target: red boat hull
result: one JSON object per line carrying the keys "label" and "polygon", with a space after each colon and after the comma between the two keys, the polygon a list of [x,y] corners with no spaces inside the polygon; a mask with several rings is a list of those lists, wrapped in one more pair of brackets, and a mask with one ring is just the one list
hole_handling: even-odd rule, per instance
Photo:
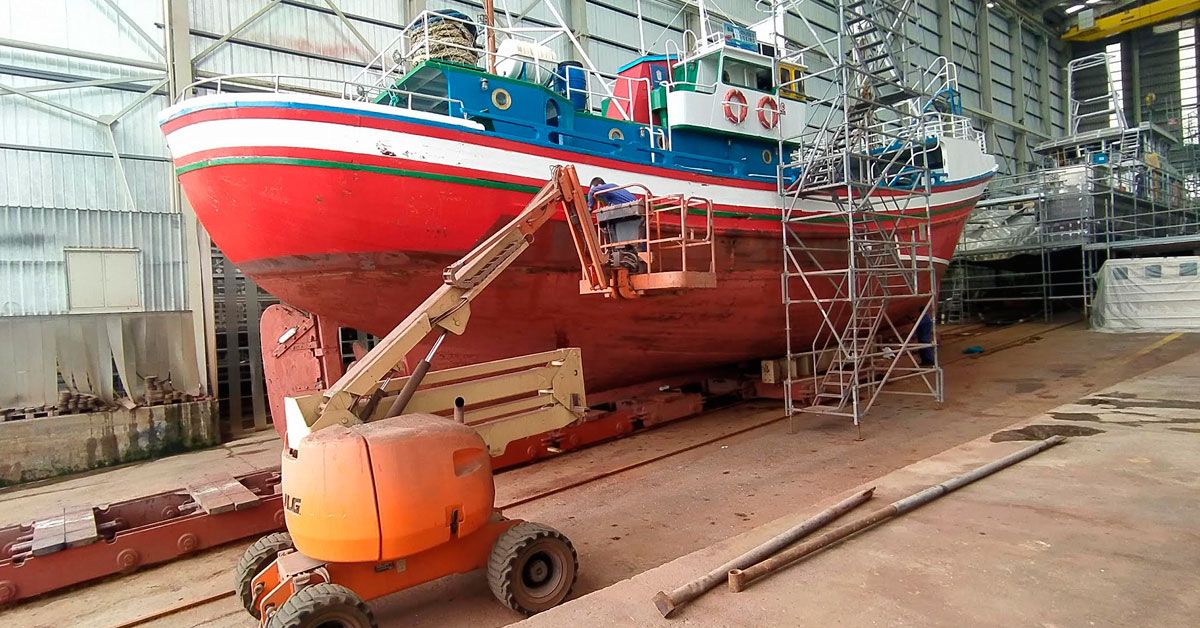
{"label": "red boat hull", "polygon": [[[183,172],[180,179],[200,220],[208,227],[216,243],[245,274],[286,303],[378,336],[385,334],[441,283],[441,270],[517,213],[531,197],[530,186],[482,188],[474,184],[398,176],[361,170],[276,163],[208,166]],[[578,292],[579,266],[564,222],[551,223],[540,233],[532,248],[473,303],[470,327],[462,337],[449,339],[439,353],[435,369],[570,346],[582,348],[589,391],[598,391],[711,367],[783,355],[785,338],[780,291],[782,248],[778,221],[718,218],[718,288],[619,302]],[[975,198],[935,210],[934,256],[949,259]],[[908,316],[915,303],[895,303],[893,316]],[[800,317],[817,330],[820,315],[815,308]],[[826,227],[829,246],[845,238],[836,227]]]}

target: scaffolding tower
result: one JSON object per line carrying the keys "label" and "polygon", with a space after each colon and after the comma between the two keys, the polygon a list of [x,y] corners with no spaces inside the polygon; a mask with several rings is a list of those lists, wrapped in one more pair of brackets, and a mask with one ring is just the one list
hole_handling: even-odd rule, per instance
{"label": "scaffolding tower", "polygon": [[1010,320],[1040,312],[1047,321],[1066,309],[1089,313],[1102,263],[1113,257],[1191,253],[1200,239],[1200,179],[1188,166],[1196,162],[1175,129],[1150,121],[1127,123],[1113,70],[1119,63],[1118,55],[1102,52],[1073,60],[1067,65],[1068,133],[1032,147],[1039,166],[1030,172],[993,179],[986,198],[979,202],[965,227],[954,258],[943,280],[941,310],[944,322],[961,322],[980,319]]}
{"label": "scaffolding tower", "polygon": [[[815,413],[848,417],[857,428],[882,392],[943,398],[943,375],[936,357],[936,305],[930,207],[932,133],[925,115],[939,98],[956,98],[953,90],[938,94],[952,80],[953,66],[941,58],[928,70],[909,61],[916,48],[916,0],[841,0],[835,1],[838,24],[833,35],[806,19],[806,1],[776,3],[776,11],[795,8],[811,43],[785,52],[785,60],[808,67],[795,86],[810,97],[806,125],[798,136],[781,138],[778,185],[782,201],[784,263],[782,287],[787,343],[786,411],[795,432],[800,414]],[[890,385],[908,379],[907,386]]]}

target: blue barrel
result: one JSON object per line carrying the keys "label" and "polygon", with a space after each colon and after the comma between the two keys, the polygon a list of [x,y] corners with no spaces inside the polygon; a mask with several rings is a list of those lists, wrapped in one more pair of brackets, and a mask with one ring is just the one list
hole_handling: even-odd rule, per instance
{"label": "blue barrel", "polygon": [[559,63],[557,72],[554,78],[554,84],[555,90],[564,95],[571,102],[574,109],[579,110],[585,110],[588,105],[587,80],[587,73],[581,63],[574,61],[565,61]]}

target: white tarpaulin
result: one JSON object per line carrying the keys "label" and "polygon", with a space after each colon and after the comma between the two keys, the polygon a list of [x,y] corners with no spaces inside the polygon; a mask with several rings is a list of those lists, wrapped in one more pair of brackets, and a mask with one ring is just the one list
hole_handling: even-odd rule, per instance
{"label": "white tarpaulin", "polygon": [[114,367],[123,387],[134,399],[141,400],[145,392],[144,378],[152,375],[171,383],[174,389],[195,395],[201,394],[199,375],[200,363],[194,343],[191,314],[186,312],[41,316],[37,317],[0,317],[0,360],[7,368],[0,372],[0,408],[38,406],[57,402],[60,376],[68,390],[92,394],[111,402],[114,395]]}
{"label": "white tarpaulin", "polygon": [[1100,331],[1115,332],[1158,332],[1177,331],[1200,332],[1200,256],[1108,259],[1102,267],[1097,278],[1097,291],[1091,313],[1092,327]]}

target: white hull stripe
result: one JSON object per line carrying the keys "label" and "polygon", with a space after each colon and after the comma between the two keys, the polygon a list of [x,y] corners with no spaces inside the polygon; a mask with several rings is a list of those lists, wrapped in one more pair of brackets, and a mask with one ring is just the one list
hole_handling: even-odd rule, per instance
{"label": "white hull stripe", "polygon": [[[553,158],[418,134],[314,121],[257,118],[208,120],[181,127],[168,134],[167,139],[173,157],[177,162],[190,155],[206,151],[235,148],[263,148],[267,157],[271,147],[333,151],[374,156],[390,156],[486,173],[502,164],[506,174],[536,180],[545,180],[552,166],[561,162]],[[611,182],[643,184],[657,194],[683,194],[707,198],[719,205],[778,211],[782,200],[774,190],[759,190],[712,184],[579,163],[575,166],[582,182],[597,176]],[[988,182],[985,178],[975,185],[931,194],[930,203],[935,207],[957,203],[979,196]],[[833,210],[833,205],[827,202],[805,201],[804,210],[816,212]]]}

